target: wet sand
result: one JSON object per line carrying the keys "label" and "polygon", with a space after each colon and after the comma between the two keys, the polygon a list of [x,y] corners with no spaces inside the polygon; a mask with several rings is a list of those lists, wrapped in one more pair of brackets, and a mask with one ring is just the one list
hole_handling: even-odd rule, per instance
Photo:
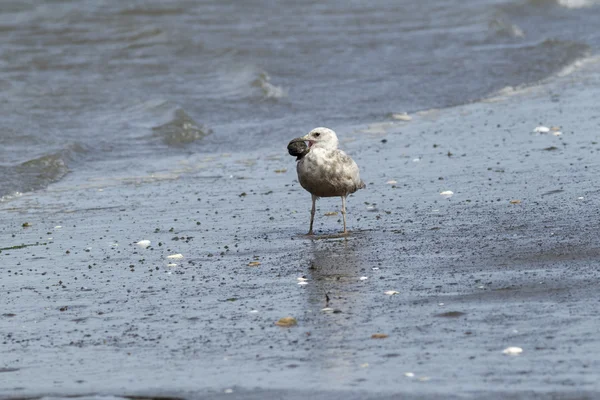
{"label": "wet sand", "polygon": [[[265,144],[264,152],[174,159],[173,168],[86,181],[70,176],[49,188],[0,205],[2,241],[0,280],[3,304],[0,316],[0,398],[24,398],[104,395],[197,398],[397,398],[480,398],[594,398],[600,394],[600,340],[598,335],[599,225],[600,121],[598,117],[599,65],[591,63],[572,75],[489,102],[418,114],[409,122],[391,122],[339,134],[342,147],[357,161],[368,188],[348,198],[348,238],[334,237],[341,228],[340,215],[324,216],[339,209],[339,199],[320,199],[315,224],[317,239],[306,238],[311,198],[295,181],[295,162],[282,144]],[[531,133],[539,125],[560,126],[562,136]],[[284,316],[294,316],[299,324],[288,329],[273,324]],[[523,348],[523,354],[509,357],[501,352],[510,345]],[[134,244],[145,238],[153,243],[146,250]],[[438,194],[448,189],[455,193],[449,200]],[[386,339],[371,339],[374,333],[388,334]],[[181,253],[182,259],[166,258]],[[297,285],[301,276],[308,284]]]}

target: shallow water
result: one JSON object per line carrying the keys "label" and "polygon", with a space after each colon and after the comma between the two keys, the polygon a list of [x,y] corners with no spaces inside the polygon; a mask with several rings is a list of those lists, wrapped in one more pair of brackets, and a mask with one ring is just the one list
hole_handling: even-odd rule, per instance
{"label": "shallow water", "polygon": [[284,154],[286,141],[320,124],[339,131],[388,118],[390,113],[451,106],[481,99],[507,86],[529,85],[566,69],[578,59],[598,53],[600,32],[595,28],[600,17],[599,2],[578,0],[396,2],[283,2],[277,7],[266,1],[232,2],[214,1],[192,2],[183,0],[153,1],[135,4],[109,1],[47,2],[29,1],[4,1],[0,13],[0,99],[3,111],[0,121],[0,197],[5,200],[15,193],[41,189],[70,173],[102,177],[125,171],[152,170],[176,157],[199,152],[240,152],[280,142]]}

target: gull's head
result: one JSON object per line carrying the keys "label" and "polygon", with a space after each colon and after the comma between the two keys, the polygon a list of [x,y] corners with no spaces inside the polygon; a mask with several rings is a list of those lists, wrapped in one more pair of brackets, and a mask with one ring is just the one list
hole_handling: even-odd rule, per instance
{"label": "gull's head", "polygon": [[336,149],[338,145],[338,140],[337,136],[333,130],[323,127],[319,127],[312,130],[306,135],[299,139],[303,140],[308,142],[310,147],[329,149]]}

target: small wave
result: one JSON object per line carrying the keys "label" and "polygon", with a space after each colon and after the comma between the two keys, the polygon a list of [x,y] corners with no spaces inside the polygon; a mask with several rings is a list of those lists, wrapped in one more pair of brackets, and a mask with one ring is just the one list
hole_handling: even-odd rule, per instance
{"label": "small wave", "polygon": [[181,109],[176,109],[172,120],[162,125],[151,128],[154,132],[153,137],[158,137],[162,138],[163,142],[169,146],[180,147],[184,146],[187,144],[194,142],[203,138],[212,132],[211,130],[198,124],[186,113]]}
{"label": "small wave", "polygon": [[517,25],[512,23],[506,19],[502,17],[494,17],[489,23],[489,29],[497,35],[500,36],[506,36],[512,38],[525,38],[525,32]]}
{"label": "small wave", "polygon": [[145,16],[156,17],[170,15],[179,15],[184,13],[187,11],[183,8],[173,7],[170,8],[166,7],[162,8],[158,7],[150,7],[140,6],[136,7],[125,8],[119,12],[120,15],[129,16]]}
{"label": "small wave", "polygon": [[1,201],[7,201],[20,196],[23,192],[27,192],[42,189],[53,183],[58,181],[64,177],[69,171],[69,163],[74,160],[77,155],[86,151],[82,146],[75,144],[64,149],[54,153],[35,158],[14,166],[0,166],[0,177],[3,177],[0,186]]}
{"label": "small wave", "polygon": [[0,197],[0,203],[9,201],[22,196],[24,194],[20,192],[14,192],[1,196]]}
{"label": "small wave", "polygon": [[245,65],[241,67],[231,67],[221,71],[217,74],[215,82],[219,85],[219,97],[225,96],[234,99],[248,99],[249,101],[260,100],[270,100],[275,101],[287,97],[287,90],[272,83],[271,78],[268,73],[253,66]]}
{"label": "small wave", "polygon": [[252,83],[252,86],[255,87],[260,88],[264,97],[267,99],[279,99],[283,98],[287,96],[287,91],[280,86],[276,86],[270,83],[270,76],[266,72],[262,72]]}
{"label": "small wave", "polygon": [[589,65],[600,64],[600,56],[595,56],[589,55],[574,60],[574,61],[560,69],[552,75],[544,79],[534,83],[515,86],[508,86],[501,89],[482,100],[485,102],[492,102],[501,100],[511,96],[522,94],[533,90],[557,78],[564,78]]}
{"label": "small wave", "polygon": [[600,5],[600,0],[530,0],[531,4],[539,6],[547,6],[558,5],[565,8],[576,9],[590,7]]}

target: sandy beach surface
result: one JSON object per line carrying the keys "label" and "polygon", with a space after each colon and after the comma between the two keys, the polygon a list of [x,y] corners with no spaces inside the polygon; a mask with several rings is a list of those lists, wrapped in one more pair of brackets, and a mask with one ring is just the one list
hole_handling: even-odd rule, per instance
{"label": "sandy beach surface", "polygon": [[[579,399],[600,397],[599,247],[600,62],[591,58],[575,72],[526,89],[504,91],[488,101],[413,114],[411,121],[392,120],[339,133],[342,148],[356,159],[367,187],[348,199],[348,238],[334,235],[341,227],[338,198],[318,201],[315,238],[306,238],[311,197],[297,184],[294,159],[286,154],[286,143],[265,142],[259,151],[207,155],[174,156],[170,167],[89,179],[84,186],[70,176],[46,188],[0,204],[1,236],[0,399],[79,396],[90,398],[135,397],[268,399],[475,398],[522,399],[545,398]],[[274,323],[287,315],[296,318],[297,326],[281,327]],[[523,349],[519,355],[502,354],[509,346]],[[533,133],[537,126],[556,127],[548,133]],[[152,242],[147,249],[135,244],[143,239]],[[290,132],[289,140],[305,132]]]}

